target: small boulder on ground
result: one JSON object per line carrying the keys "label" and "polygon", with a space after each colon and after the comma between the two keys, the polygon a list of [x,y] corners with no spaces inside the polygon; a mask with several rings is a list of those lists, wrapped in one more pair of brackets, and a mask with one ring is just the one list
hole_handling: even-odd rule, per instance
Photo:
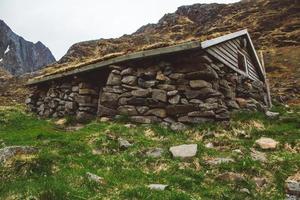
{"label": "small boulder on ground", "polygon": [[177,131],[183,131],[187,129],[186,125],[182,124],[184,123],[178,122],[174,122],[176,123],[172,123],[170,127],[172,129],[170,130]]}
{"label": "small boulder on ground", "polygon": [[34,147],[28,146],[11,146],[7,147],[0,149],[0,164],[3,163],[5,163],[7,160],[12,158],[18,155],[34,154],[38,152],[38,149]]}
{"label": "small boulder on ground", "polygon": [[206,162],[207,164],[212,165],[217,165],[225,163],[235,162],[234,161],[232,158],[211,158],[213,159],[208,159]]}
{"label": "small boulder on ground", "polygon": [[165,190],[168,186],[169,185],[159,184],[152,184],[148,185],[148,188],[152,190],[161,190],[161,191]]}
{"label": "small boulder on ground", "polygon": [[169,149],[173,156],[173,157],[177,158],[175,157],[182,158],[187,158],[194,157],[196,155],[197,151],[197,144],[183,144],[185,145],[174,146]]}
{"label": "small boulder on ground", "polygon": [[279,113],[277,112],[266,111],[266,113],[265,113],[267,117],[271,118],[275,118],[279,116]]}
{"label": "small boulder on ground", "polygon": [[262,149],[267,150],[267,149],[271,150],[276,149],[277,146],[279,142],[276,141],[271,138],[261,137],[261,138],[255,141],[255,144],[259,146]]}
{"label": "small boulder on ground", "polygon": [[105,182],[103,178],[89,172],[87,172],[86,175],[89,181],[91,181],[95,182],[99,184],[104,184]]}
{"label": "small boulder on ground", "polygon": [[267,162],[267,158],[265,153],[258,151],[256,151],[256,150],[252,148],[251,151],[251,153],[250,153],[253,160],[263,162]]}
{"label": "small boulder on ground", "polygon": [[296,199],[300,199],[300,172],[299,172],[294,175],[289,177],[288,178],[285,182],[285,186],[287,195],[291,197],[294,197]]}
{"label": "small boulder on ground", "polygon": [[149,157],[156,158],[161,157],[162,153],[163,153],[163,149],[161,148],[153,148],[155,149],[151,149],[146,152],[146,155]]}
{"label": "small boulder on ground", "polygon": [[126,140],[122,138],[118,138],[118,141],[120,149],[126,149],[130,147],[131,146],[133,145]]}

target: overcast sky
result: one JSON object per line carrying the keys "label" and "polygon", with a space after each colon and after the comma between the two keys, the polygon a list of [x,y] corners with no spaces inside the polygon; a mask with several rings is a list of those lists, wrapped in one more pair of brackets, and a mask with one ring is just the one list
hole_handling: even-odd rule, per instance
{"label": "overcast sky", "polygon": [[188,5],[196,3],[229,3],[236,2],[239,0],[0,0],[0,18],[6,22],[14,32],[28,40],[34,42],[41,41],[49,48],[57,59],[63,56],[71,45],[77,42],[82,41],[103,38],[112,38],[121,36],[124,34],[129,34],[135,31],[140,27],[148,23],[155,23],[166,13],[174,12],[176,8],[182,5]]}

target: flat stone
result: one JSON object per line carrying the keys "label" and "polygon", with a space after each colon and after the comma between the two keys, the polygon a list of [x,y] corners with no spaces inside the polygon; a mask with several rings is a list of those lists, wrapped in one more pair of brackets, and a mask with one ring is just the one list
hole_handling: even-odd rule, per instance
{"label": "flat stone", "polygon": [[150,110],[145,114],[148,115],[154,115],[161,118],[165,118],[167,116],[166,111],[165,109],[159,108],[155,108]]}
{"label": "flat stone", "polygon": [[104,184],[105,182],[103,178],[89,172],[87,172],[86,175],[89,181],[91,181],[95,182],[99,184]]}
{"label": "flat stone", "polygon": [[213,143],[209,142],[210,143],[206,143],[205,146],[205,147],[210,149],[214,148],[214,147]]}
{"label": "flat stone", "polygon": [[199,108],[197,106],[189,104],[185,105],[170,105],[166,107],[167,114],[172,116],[180,114],[184,114],[194,111],[199,110]]}
{"label": "flat stone", "polygon": [[150,95],[151,93],[151,91],[147,89],[138,89],[140,90],[135,90],[131,91],[131,93],[133,96],[140,97],[146,97]]}
{"label": "flat stone", "polygon": [[170,98],[169,98],[168,102],[171,104],[178,104],[180,101],[180,97],[181,99],[180,95],[176,95],[174,96]]}
{"label": "flat stone", "polygon": [[0,150],[0,164],[6,163],[5,162],[8,160],[18,155],[21,155],[34,154],[38,152],[38,149],[34,147],[28,146],[8,146],[10,147],[5,147],[1,149]]}
{"label": "flat stone", "polygon": [[210,165],[220,165],[220,164],[233,162],[235,161],[231,158],[213,158],[206,161],[206,163]]}
{"label": "flat stone", "polygon": [[161,121],[158,117],[154,116],[134,116],[130,118],[133,122],[146,124],[157,123]]}
{"label": "flat stone", "polygon": [[191,99],[189,102],[193,104],[202,104],[204,102],[198,99]]}
{"label": "flat stone", "polygon": [[241,108],[245,108],[247,105],[247,100],[246,100],[243,98],[236,98],[237,103],[238,103]]}
{"label": "flat stone", "polygon": [[146,154],[148,157],[157,158],[162,156],[163,152],[164,152],[162,148],[153,148],[155,149],[151,149],[146,152]]}
{"label": "flat stone", "polygon": [[146,113],[149,109],[149,107],[145,106],[137,106],[136,108],[139,113],[142,114]]}
{"label": "flat stone", "polygon": [[256,151],[256,150],[252,148],[251,151],[251,153],[250,153],[253,160],[262,162],[266,162],[268,161],[265,153],[258,151]]}
{"label": "flat stone", "polygon": [[130,85],[132,85],[136,84],[137,77],[135,76],[124,76],[121,81],[122,81],[122,83]]}
{"label": "flat stone", "polygon": [[266,183],[267,185],[267,181],[266,178],[258,177],[254,177],[252,180],[254,181],[257,187],[263,187]]}
{"label": "flat stone", "polygon": [[171,90],[173,91],[168,91],[167,94],[169,96],[173,96],[178,94],[178,90]]}
{"label": "flat stone", "polygon": [[179,117],[178,120],[180,122],[186,123],[199,124],[209,122],[213,122],[214,120],[210,118],[201,117],[197,117],[181,116],[183,117]]}
{"label": "flat stone", "polygon": [[203,80],[191,80],[189,83],[192,89],[193,88],[199,88],[197,89],[202,88],[208,87],[211,88],[212,86],[212,84],[207,82]]}
{"label": "flat stone", "polygon": [[211,67],[207,66],[207,69],[199,71],[189,73],[185,75],[185,78],[190,79],[197,79],[206,80],[210,81],[208,80],[213,80],[218,79],[218,76],[216,72]]}
{"label": "flat stone", "polygon": [[255,144],[259,146],[262,149],[267,150],[267,149],[271,150],[276,149],[276,148],[279,143],[279,142],[276,141],[270,138],[262,137],[261,138],[255,141]]}
{"label": "flat stone", "polygon": [[300,172],[299,172],[294,175],[289,177],[288,178],[285,182],[285,186],[287,193],[287,194],[296,196],[296,197],[300,198]]}
{"label": "flat stone", "polygon": [[133,145],[126,140],[122,138],[118,138],[118,142],[120,149],[126,149],[130,147],[131,146]]}
{"label": "flat stone", "polygon": [[182,79],[184,78],[184,74],[180,73],[173,73],[169,75],[170,78],[175,80]]}
{"label": "flat stone", "polygon": [[237,102],[232,100],[228,101],[227,100],[226,104],[229,108],[234,109],[239,109],[240,108]]}
{"label": "flat stone", "polygon": [[97,92],[93,89],[79,89],[79,94],[82,95],[97,95]]}
{"label": "flat stone", "polygon": [[176,90],[176,86],[167,84],[160,84],[156,86],[158,87],[156,88],[158,88],[162,90],[171,91]]}
{"label": "flat stone", "polygon": [[215,113],[214,112],[210,110],[211,111],[196,111],[190,112],[189,111],[188,116],[193,117],[214,117],[215,115]]}
{"label": "flat stone", "polygon": [[109,85],[114,85],[112,86],[119,85],[121,84],[121,76],[117,74],[113,73],[109,73],[111,74],[109,76],[106,84]]}
{"label": "flat stone", "polygon": [[155,86],[155,85],[159,82],[155,80],[151,80],[145,81],[144,79],[140,78],[138,80],[138,86],[142,87],[143,88],[150,88]]}
{"label": "flat stone", "polygon": [[173,156],[173,157],[178,158],[190,158],[195,156],[197,152],[197,144],[183,144],[185,145],[174,146],[169,149]]}
{"label": "flat stone", "polygon": [[124,106],[120,106],[118,109],[119,113],[124,115],[128,115],[133,116],[131,115],[136,115],[138,114],[136,108],[134,106],[126,105]]}
{"label": "flat stone", "polygon": [[199,107],[201,110],[206,111],[214,110],[219,108],[219,104],[217,103],[202,103],[204,104],[200,104]]}
{"label": "flat stone", "polygon": [[102,105],[107,107],[112,108],[116,107],[118,105],[118,101],[119,95],[114,93],[102,93],[101,98],[100,100]]}
{"label": "flat stone", "polygon": [[122,70],[120,74],[123,76],[126,75],[130,75],[135,74],[135,72],[133,68],[127,68],[123,70]]}
{"label": "flat stone", "polygon": [[267,117],[271,118],[275,118],[279,116],[279,113],[278,112],[274,112],[268,111],[265,113]]}
{"label": "flat stone", "polygon": [[160,81],[165,81],[170,79],[166,76],[160,71],[158,73],[157,71],[156,79]]}
{"label": "flat stone", "polygon": [[148,185],[148,188],[152,190],[158,190],[162,191],[166,189],[168,186],[169,185],[159,184],[152,184]]}
{"label": "flat stone", "polygon": [[172,122],[174,123],[170,122],[172,123],[170,127],[172,129],[170,130],[177,131],[183,131],[187,129],[187,128],[183,123],[179,122]]}
{"label": "flat stone", "polygon": [[108,108],[104,106],[100,105],[98,105],[97,117],[98,116],[115,116],[117,113],[118,112],[114,109]]}
{"label": "flat stone", "polygon": [[167,96],[166,91],[157,89],[153,89],[152,94],[152,98],[156,100],[163,101],[161,102],[166,102],[167,100]]}

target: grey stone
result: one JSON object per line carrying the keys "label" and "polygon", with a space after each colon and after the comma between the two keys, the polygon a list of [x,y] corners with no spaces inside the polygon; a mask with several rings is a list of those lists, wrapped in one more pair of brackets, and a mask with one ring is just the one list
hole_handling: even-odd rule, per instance
{"label": "grey stone", "polygon": [[120,150],[121,149],[126,149],[130,147],[131,146],[133,145],[126,140],[122,138],[118,138],[118,142]]}
{"label": "grey stone", "polygon": [[124,76],[121,81],[122,81],[122,83],[130,85],[132,85],[136,84],[137,77],[135,76]]}
{"label": "grey stone", "polygon": [[180,73],[173,73],[168,76],[172,79],[178,80],[179,79],[183,79],[184,78],[184,74]]}
{"label": "grey stone", "polygon": [[195,156],[197,152],[197,144],[182,144],[184,145],[174,146],[169,149],[173,156],[173,157],[178,158],[190,158]]}
{"label": "grey stone", "polygon": [[300,198],[300,174],[299,172],[294,175],[289,177],[288,177],[286,181],[285,182],[285,186],[287,193],[287,194],[296,196],[296,197]]}
{"label": "grey stone", "polygon": [[113,93],[122,94],[124,93],[124,91],[122,87],[120,86],[107,86],[103,88],[103,92]]}
{"label": "grey stone", "polygon": [[126,75],[135,75],[135,72],[133,68],[127,68],[123,70],[122,70],[120,74],[123,76]]}
{"label": "grey stone", "polygon": [[146,124],[157,123],[162,121],[157,117],[155,116],[134,116],[130,118],[133,122],[141,123]]}
{"label": "grey stone", "polygon": [[166,102],[167,100],[167,96],[166,91],[157,89],[153,89],[152,94],[152,98],[156,100],[163,101],[161,102]]}
{"label": "grey stone", "polygon": [[266,162],[268,161],[266,155],[267,154],[259,151],[256,151],[256,150],[252,148],[251,151],[251,156],[253,160],[262,162]]}
{"label": "grey stone", "polygon": [[171,90],[173,91],[168,91],[167,94],[169,96],[173,96],[178,94],[178,90]]}
{"label": "grey stone", "polygon": [[164,152],[162,148],[153,148],[155,149],[151,149],[146,152],[146,154],[148,157],[157,158],[162,156],[163,152]]}
{"label": "grey stone", "polygon": [[89,121],[93,119],[94,117],[94,115],[86,112],[80,111],[78,112],[77,112],[76,116],[76,120],[81,123],[84,123]]}
{"label": "grey stone", "polygon": [[206,161],[207,164],[212,165],[217,165],[225,163],[235,162],[234,161],[232,158],[212,158],[214,159],[210,159]]}
{"label": "grey stone", "polygon": [[117,107],[119,95],[114,93],[102,93],[100,101],[101,101],[101,104],[105,106],[110,108],[114,108],[116,105]]}
{"label": "grey stone", "polygon": [[231,100],[227,102],[226,103],[226,104],[229,108],[234,109],[239,109],[240,108],[236,101],[232,100]]}
{"label": "grey stone", "polygon": [[8,160],[18,155],[21,155],[34,154],[38,152],[38,149],[34,147],[28,146],[8,146],[10,147],[5,147],[1,149],[0,150],[0,164],[6,163],[5,162]]}
{"label": "grey stone", "polygon": [[92,89],[79,89],[79,94],[82,95],[97,95],[98,94],[96,90]]}
{"label": "grey stone", "polygon": [[214,112],[210,110],[211,111],[196,111],[190,112],[189,111],[188,116],[193,117],[214,117],[215,115],[215,113]]}
{"label": "grey stone", "polygon": [[78,92],[79,90],[79,86],[73,86],[72,88],[72,92]]}
{"label": "grey stone", "polygon": [[158,190],[162,191],[166,189],[168,186],[169,185],[159,184],[152,184],[148,185],[148,188],[152,190]]}
{"label": "grey stone", "polygon": [[202,103],[204,104],[200,104],[199,107],[201,110],[205,111],[218,109],[219,108],[219,104],[217,103]]}
{"label": "grey stone", "polygon": [[200,109],[197,106],[189,104],[185,105],[170,105],[166,107],[167,114],[171,116],[177,115],[180,114],[186,114],[193,111],[198,110]]}
{"label": "grey stone", "polygon": [[145,114],[148,115],[154,115],[161,118],[165,118],[167,116],[166,114],[166,110],[161,108],[155,108],[150,110]]}
{"label": "grey stone", "polygon": [[210,122],[214,121],[213,119],[209,118],[200,117],[196,117],[182,116],[183,117],[179,117],[178,120],[180,122],[187,123],[191,123],[196,124]]}
{"label": "grey stone", "polygon": [[134,90],[130,93],[134,96],[139,97],[146,97],[150,95],[151,93],[152,92],[148,89],[141,89],[137,90]]}
{"label": "grey stone", "polygon": [[143,88],[150,88],[155,86],[155,85],[159,82],[155,80],[151,80],[145,81],[144,79],[140,78],[138,78],[138,86],[142,87]]}
{"label": "grey stone", "polygon": [[198,99],[192,99],[188,102],[195,104],[202,104],[204,102]]}
{"label": "grey stone", "polygon": [[177,131],[183,131],[187,129],[187,128],[183,123],[179,122],[174,122],[176,123],[173,122],[170,127],[172,129],[170,130]]}
{"label": "grey stone", "polygon": [[134,106],[126,105],[124,106],[120,106],[118,109],[119,113],[124,115],[128,115],[133,116],[131,115],[136,115],[138,114],[136,108]]}
{"label": "grey stone", "polygon": [[145,106],[137,106],[136,108],[139,113],[142,114],[146,113],[149,109],[149,107]]}
{"label": "grey stone", "polygon": [[211,88],[212,86],[212,84],[207,82],[203,80],[192,80],[188,83],[190,84],[191,88],[198,88],[196,89],[208,87]]}
{"label": "grey stone", "polygon": [[117,74],[113,73],[110,73],[110,74],[107,81],[107,85],[111,85],[116,86],[121,84],[121,76]]}
{"label": "grey stone", "polygon": [[89,172],[87,172],[86,175],[89,181],[91,181],[95,182],[99,184],[103,184],[105,182],[103,178]]}
{"label": "grey stone", "polygon": [[207,69],[199,71],[193,72],[186,74],[185,78],[186,77],[188,79],[197,79],[206,80],[210,81],[208,80],[213,80],[218,79],[218,75],[211,67],[207,66]]}
{"label": "grey stone", "polygon": [[266,178],[258,177],[254,177],[252,180],[254,181],[257,187],[263,187],[266,183],[267,185],[267,181]]}
{"label": "grey stone", "polygon": [[178,104],[180,101],[180,95],[176,95],[174,96],[170,98],[169,98],[168,102],[171,104]]}
{"label": "grey stone", "polygon": [[175,120],[169,117],[162,119],[166,122],[171,124],[177,122]]}
{"label": "grey stone", "polygon": [[186,98],[185,98],[181,98],[181,103],[185,105],[190,103],[188,101]]}
{"label": "grey stone", "polygon": [[274,112],[268,111],[265,113],[267,117],[271,118],[275,118],[279,116],[279,113],[278,112]]}
{"label": "grey stone", "polygon": [[158,88],[162,90],[171,91],[176,90],[176,86],[167,84],[160,84],[156,86],[158,87],[156,88]]}

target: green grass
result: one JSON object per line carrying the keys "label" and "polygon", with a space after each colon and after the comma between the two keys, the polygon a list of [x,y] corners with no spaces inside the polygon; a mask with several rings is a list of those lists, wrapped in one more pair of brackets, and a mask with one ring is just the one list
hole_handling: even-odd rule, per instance
{"label": "green grass", "polygon": [[[0,165],[0,199],[36,199],[49,200],[56,199],[179,199],[275,199],[284,199],[284,182],[286,178],[300,170],[300,108],[275,107],[274,110],[280,112],[280,118],[274,119],[268,119],[261,113],[235,113],[230,123],[225,124],[215,123],[195,126],[184,132],[174,132],[156,125],[147,126],[139,125],[133,128],[126,128],[124,120],[117,122],[104,122],[93,121],[77,131],[67,131],[55,125],[53,121],[40,119],[24,112],[22,107],[0,107],[0,148],[12,145],[30,145],[39,148],[39,154],[25,157],[16,157],[5,165]],[[252,160],[250,153],[256,139],[262,136],[270,137],[280,142],[279,148],[272,151],[265,151],[269,162],[263,163]],[[188,143],[198,143],[198,152],[194,158],[187,160],[174,159],[168,151],[169,147]],[[228,171],[240,173],[245,176],[245,180],[239,183],[216,180],[217,175]],[[206,164],[205,159],[212,157],[232,157],[236,162],[213,166]],[[162,158],[148,158],[144,152],[153,147],[162,147],[164,151]],[[89,181],[86,177],[86,172],[90,172],[103,177],[106,183],[101,185]],[[126,150],[119,150],[117,140],[118,137],[125,138],[134,144]],[[153,183],[169,184],[168,190],[163,191],[152,191],[146,186]],[[256,187],[252,177],[265,177],[269,183],[263,188]],[[212,142],[217,146],[213,149],[209,149],[204,146],[207,142]],[[243,188],[247,188],[252,194],[239,192]],[[232,151],[239,148],[244,154],[241,155]],[[295,151],[284,148],[285,144],[289,144]],[[102,153],[98,155],[93,154],[93,150],[97,150]],[[72,119],[68,119],[70,122],[74,123]]]}

